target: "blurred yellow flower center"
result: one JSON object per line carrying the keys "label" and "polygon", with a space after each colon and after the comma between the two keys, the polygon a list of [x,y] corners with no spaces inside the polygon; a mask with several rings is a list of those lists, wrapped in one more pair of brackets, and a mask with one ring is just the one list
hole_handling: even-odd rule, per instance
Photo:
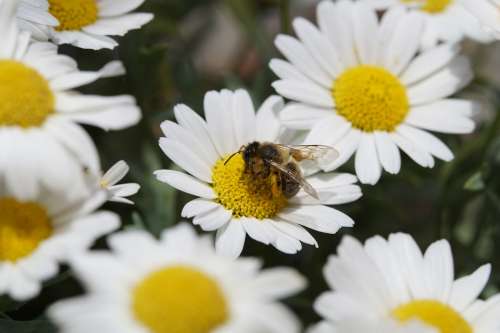
{"label": "blurred yellow flower center", "polygon": [[413,4],[417,6],[423,11],[433,14],[439,13],[445,11],[448,7],[453,1],[454,0],[400,0],[403,2],[409,4]]}
{"label": "blurred yellow flower center", "polygon": [[245,163],[241,154],[236,154],[225,164],[227,158],[221,159],[217,162],[212,172],[213,188],[217,196],[217,201],[227,209],[230,210],[235,218],[244,217],[253,217],[259,219],[271,218],[278,214],[287,204],[287,200],[281,192],[276,190],[276,179],[272,176],[265,178],[255,176],[245,171]]}
{"label": "blurred yellow flower center", "polygon": [[383,68],[372,66],[359,66],[345,71],[336,81],[332,89],[332,93],[338,114],[346,118],[354,127],[366,132],[372,132],[377,130],[391,132],[404,120],[409,109],[409,103],[405,88],[401,83],[398,78]]}
{"label": "blurred yellow flower center", "polygon": [[430,326],[436,328],[439,333],[473,333],[473,330],[469,323],[464,319],[462,315],[447,305],[434,300],[417,300],[400,306],[393,311],[393,316],[401,322],[406,322],[412,320],[419,320]]}
{"label": "blurred yellow flower center", "polygon": [[40,75],[37,71],[17,61],[5,60],[0,60],[0,126],[19,126],[25,128],[39,126],[43,124],[47,117],[53,113],[55,101],[47,80]]}
{"label": "blurred yellow flower center", "polygon": [[92,24],[96,22],[98,18],[98,8],[96,0],[49,0],[49,10],[52,15],[57,18],[59,22],[59,26],[55,29],[59,31],[78,30],[84,27]]}
{"label": "blurred yellow flower center", "polygon": [[29,255],[37,249],[41,242],[50,237],[53,232],[51,221],[45,209],[37,204],[29,202],[20,202],[12,198],[0,198],[0,261],[9,261],[14,262]]}
{"label": "blurred yellow flower center", "polygon": [[217,282],[213,278],[198,270],[187,266],[178,265],[166,268],[153,273],[148,276],[135,287],[133,294],[132,306],[136,318],[153,333],[210,333],[227,321],[229,316],[229,312],[225,297]]}

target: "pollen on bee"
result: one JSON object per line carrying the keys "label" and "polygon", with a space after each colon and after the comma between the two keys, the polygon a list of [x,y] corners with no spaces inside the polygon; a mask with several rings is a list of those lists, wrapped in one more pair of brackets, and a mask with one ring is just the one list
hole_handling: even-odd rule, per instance
{"label": "pollen on bee", "polygon": [[219,160],[214,167],[212,172],[213,188],[217,196],[217,201],[227,209],[232,211],[233,217],[237,218],[242,217],[253,217],[259,219],[271,218],[277,215],[287,204],[287,199],[280,191],[278,178],[274,173],[267,177],[257,177],[245,171],[245,163],[241,154],[237,154],[229,160],[229,156]]}

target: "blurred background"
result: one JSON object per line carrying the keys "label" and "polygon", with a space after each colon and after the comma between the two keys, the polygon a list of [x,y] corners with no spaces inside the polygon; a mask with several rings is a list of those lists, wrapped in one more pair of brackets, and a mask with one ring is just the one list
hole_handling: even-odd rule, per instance
{"label": "blurred background", "polygon": [[[141,184],[142,191],[134,198],[135,206],[108,204],[105,208],[120,213],[125,228],[145,228],[156,236],[165,228],[178,223],[181,209],[191,196],[176,191],[153,178],[153,171],[164,168],[176,168],[160,151],[157,142],[160,135],[159,124],[164,120],[173,119],[173,105],[183,102],[201,114],[204,93],[209,90],[247,88],[257,106],[274,91],[270,85],[275,78],[267,65],[271,58],[280,56],[272,43],[277,33],[290,33],[290,22],[294,16],[303,16],[315,20],[315,0],[147,0],[141,11],[154,12],[155,20],[141,30],[129,33],[115,50],[97,52],[61,46],[61,52],[73,56],[83,69],[96,69],[112,59],[122,59],[129,73],[124,77],[102,80],[81,90],[86,93],[135,95],[143,111],[143,120],[138,126],[122,131],[108,133],[88,127],[99,148],[104,171],[120,158],[132,165],[128,180]],[[260,257],[266,266],[290,265],[301,271],[310,281],[310,287],[303,293],[285,301],[307,325],[318,320],[312,308],[313,301],[326,287],[321,270],[328,256],[333,254],[343,234],[351,234],[362,240],[377,234],[384,236],[394,232],[407,232],[414,236],[422,248],[439,238],[446,238],[451,242],[455,258],[457,276],[469,273],[486,261],[493,264],[493,275],[486,293],[496,293],[500,284],[500,118],[500,44],[481,45],[465,42],[464,51],[471,56],[476,72],[475,82],[460,94],[477,100],[482,106],[476,117],[478,128],[474,135],[467,136],[441,137],[455,151],[456,159],[449,163],[438,162],[434,169],[423,169],[404,157],[402,172],[395,176],[386,174],[376,187],[363,186],[364,197],[357,202],[337,207],[354,218],[356,224],[353,229],[342,229],[336,236],[313,232],[319,243],[319,249],[307,246],[297,255],[289,256],[247,238],[243,255]],[[51,333],[57,331],[44,316],[45,308],[56,300],[84,292],[67,268],[63,267],[59,276],[47,283],[41,296],[27,303],[16,303],[0,297],[0,333]],[[353,172],[353,164],[346,164],[340,170]],[[102,239],[95,248],[106,247]]]}

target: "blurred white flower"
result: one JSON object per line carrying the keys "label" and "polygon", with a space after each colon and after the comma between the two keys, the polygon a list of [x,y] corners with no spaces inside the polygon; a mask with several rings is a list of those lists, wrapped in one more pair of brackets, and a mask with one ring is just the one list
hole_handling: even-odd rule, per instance
{"label": "blurred white flower", "polygon": [[308,176],[307,181],[318,191],[319,201],[302,190],[289,200],[281,193],[274,193],[271,177],[255,177],[245,171],[245,163],[240,150],[242,146],[255,142],[281,143],[282,127],[277,116],[283,105],[283,100],[276,96],[269,97],[256,113],[249,94],[243,90],[232,91],[224,90],[220,92],[212,91],[205,94],[204,107],[206,121],[185,105],[177,105],[174,110],[177,123],[166,121],[161,126],[166,137],[160,138],[160,147],[167,156],[187,173],[171,170],[160,170],[155,173],[158,179],[184,192],[190,193],[198,198],[186,204],[182,212],[182,217],[193,218],[193,223],[206,231],[217,230],[216,247],[218,252],[233,257],[239,256],[244,246],[246,235],[262,243],[273,246],[283,252],[293,254],[302,249],[301,242],[316,246],[316,241],[304,227],[326,233],[334,234],[342,227],[350,227],[355,223],[350,217],[335,209],[327,206],[355,201],[362,195],[355,176],[348,174],[320,174]]}
{"label": "blurred white flower", "polygon": [[128,165],[125,161],[119,161],[112,166],[101,178],[99,182],[99,186],[106,191],[108,195],[109,201],[124,203],[129,204],[135,204],[130,200],[126,198],[135,194],[139,191],[140,185],[136,183],[132,183],[118,184],[119,180],[120,181],[126,176],[130,169]]}
{"label": "blurred white flower", "polygon": [[0,4],[0,96],[0,179],[4,179],[7,187],[20,198],[34,197],[40,190],[40,186],[58,190],[62,190],[80,180],[84,167],[97,174],[100,169],[100,163],[95,146],[90,137],[78,123],[97,126],[107,130],[123,129],[137,123],[141,117],[141,112],[133,97],[127,95],[111,97],[80,94],[72,89],[94,82],[99,79],[124,74],[124,68],[120,62],[114,61],[95,72],[78,70],[76,62],[68,56],[57,54],[57,47],[51,43],[31,42],[29,32],[20,32],[15,21],[16,1],[4,0]]}
{"label": "blurred white flower", "polygon": [[216,255],[210,238],[198,237],[190,225],[181,224],[163,233],[159,241],[144,231],[128,231],[109,236],[109,243],[112,253],[98,251],[85,253],[72,259],[71,266],[87,288],[88,294],[82,297],[62,301],[49,308],[49,315],[61,329],[61,333],[91,332],[154,333],[163,332],[188,333],[299,333],[300,324],[292,313],[276,300],[293,295],[305,287],[307,281],[294,270],[289,268],[276,268],[261,270],[261,262],[252,258],[241,258],[233,260]]}
{"label": "blurred white flower", "polygon": [[[107,36],[122,36],[131,30],[138,29],[153,19],[153,15],[148,13],[129,13],[143,4],[145,0],[27,0],[23,0],[20,15],[28,24],[22,26],[33,32],[33,36],[43,41],[50,40],[58,44],[71,44],[78,47],[95,50],[105,48],[112,49],[118,45],[117,41]],[[56,24],[47,18],[52,15],[56,20]]]}
{"label": "blurred white flower", "polygon": [[[380,10],[392,9],[399,6],[408,8],[412,11],[421,15],[425,23],[422,35],[420,37],[423,50],[434,47],[440,42],[455,43],[462,41],[465,37],[481,43],[488,43],[494,40],[492,34],[483,29],[476,19],[460,4],[460,0],[362,0],[368,5]],[[471,3],[476,3],[476,0],[472,0]]]}
{"label": "blurred white flower", "polygon": [[311,129],[310,135],[305,140],[305,144],[315,143],[333,146],[340,151],[340,158],[325,169],[332,170],[346,162],[355,154],[355,164],[356,174],[362,183],[376,184],[381,177],[383,169],[392,174],[399,173],[401,166],[400,149],[422,167],[434,167],[434,156],[445,161],[453,160],[453,154],[447,146],[428,131],[447,133],[471,133],[475,124],[470,118],[476,106],[473,102],[449,97],[470,82],[472,75],[468,59],[458,55],[459,49],[455,44],[443,44],[418,54],[420,38],[423,32],[424,21],[420,14],[399,8],[388,10],[379,22],[376,11],[364,3],[344,0],[334,3],[326,0],[317,6],[319,29],[305,19],[297,18],[293,24],[299,39],[283,35],[278,36],[274,43],[289,61],[274,59],[269,65],[280,79],[272,84],[277,92],[294,101],[285,107],[280,116],[285,126],[295,129]]}
{"label": "blurred white flower", "polygon": [[61,192],[43,191],[38,194],[28,198],[19,198],[0,182],[0,295],[8,295],[15,300],[20,301],[27,300],[38,295],[42,286],[42,282],[55,276],[58,271],[58,264],[66,261],[68,257],[92,245],[97,238],[114,230],[120,226],[119,217],[109,211],[94,212],[106,199],[104,193],[88,191],[84,188],[71,187]]}
{"label": "blurred white flower", "polygon": [[500,39],[500,22],[499,18],[500,12],[500,4],[498,0],[455,0],[462,4],[469,12],[472,15],[478,19],[480,24],[485,27],[487,31],[492,33],[498,39]]}
{"label": "blurred white flower", "polygon": [[[325,279],[332,290],[320,295],[315,304],[315,309],[325,320],[314,333],[323,333],[327,327],[333,328],[333,332],[356,332],[351,330],[344,331],[340,328],[370,326],[381,328],[380,332],[389,333],[386,329],[397,324],[403,325],[401,332],[470,333],[484,333],[497,332],[500,328],[500,294],[492,297],[485,301],[478,299],[490,276],[491,265],[483,265],[472,274],[455,280],[453,259],[449,243],[445,240],[436,241],[428,247],[424,254],[410,235],[398,233],[390,235],[387,241],[379,236],[372,237],[363,244],[351,237],[344,237],[337,250],[337,255],[331,256],[324,268]],[[415,327],[419,323],[428,327]]]}
{"label": "blurred white flower", "polygon": [[406,323],[400,323],[391,320],[381,321],[363,318],[364,319],[356,318],[341,320],[334,324],[330,323],[327,321],[323,321],[312,327],[306,332],[311,333],[389,333],[444,333],[414,320],[412,320]]}

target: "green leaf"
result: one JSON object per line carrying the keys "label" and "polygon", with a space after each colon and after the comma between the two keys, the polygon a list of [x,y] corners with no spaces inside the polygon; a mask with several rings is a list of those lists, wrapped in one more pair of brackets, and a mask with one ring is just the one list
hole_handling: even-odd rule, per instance
{"label": "green leaf", "polygon": [[465,189],[471,191],[481,191],[485,189],[485,182],[484,184],[483,176],[481,172],[477,172],[469,178],[466,182],[464,186]]}

